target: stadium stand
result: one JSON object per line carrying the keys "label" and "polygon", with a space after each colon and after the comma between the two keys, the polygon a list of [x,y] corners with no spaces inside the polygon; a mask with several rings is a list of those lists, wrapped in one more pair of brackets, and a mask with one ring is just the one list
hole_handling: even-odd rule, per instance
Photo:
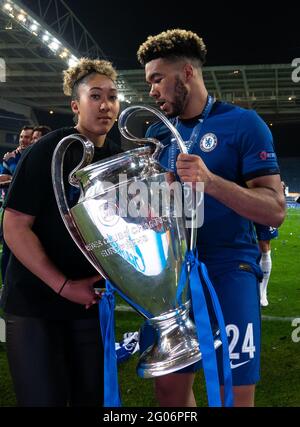
{"label": "stadium stand", "polygon": [[287,187],[288,187],[289,193],[300,193],[300,157],[284,157],[278,159],[281,171],[281,179],[285,182]]}

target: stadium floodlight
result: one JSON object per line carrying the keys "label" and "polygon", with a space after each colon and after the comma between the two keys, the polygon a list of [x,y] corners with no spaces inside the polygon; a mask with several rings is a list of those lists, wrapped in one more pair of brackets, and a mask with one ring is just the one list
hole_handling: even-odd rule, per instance
{"label": "stadium floodlight", "polygon": [[119,90],[118,98],[120,102],[125,102],[129,104],[131,103],[131,100],[128,100],[123,92],[126,91],[127,84],[126,83],[122,78],[119,78],[117,82],[118,92]]}
{"label": "stadium floodlight", "polygon": [[[119,92],[118,95],[118,100],[121,102],[125,102],[129,104],[131,104],[131,100],[127,99],[124,94],[125,93]],[[120,91],[120,86],[119,89]]]}
{"label": "stadium floodlight", "polygon": [[44,42],[48,42],[50,38],[50,37],[49,33],[45,33],[44,35],[43,33],[42,39]]}
{"label": "stadium floodlight", "polygon": [[75,65],[79,60],[70,50],[70,49],[66,47],[62,41],[58,40],[56,35],[53,34],[49,31],[44,29],[45,25],[43,23],[39,23],[35,17],[31,16],[29,12],[24,10],[16,3],[12,0],[0,0],[0,7],[9,17],[14,19],[17,23],[30,33],[39,38],[40,41],[56,56],[57,56],[70,66]]}
{"label": "stadium floodlight", "polygon": [[26,21],[26,17],[23,13],[19,13],[17,16],[17,19],[22,22],[25,23]]}
{"label": "stadium floodlight", "polygon": [[54,39],[54,41],[53,39],[49,45],[49,48],[55,52],[59,49],[60,45],[58,41]]}
{"label": "stadium floodlight", "polygon": [[5,3],[3,7],[5,7],[3,8],[9,12],[11,12],[13,8],[12,7],[10,3]]}
{"label": "stadium floodlight", "polygon": [[75,65],[78,61],[78,59],[74,56],[72,55],[68,60],[68,66],[71,67]]}

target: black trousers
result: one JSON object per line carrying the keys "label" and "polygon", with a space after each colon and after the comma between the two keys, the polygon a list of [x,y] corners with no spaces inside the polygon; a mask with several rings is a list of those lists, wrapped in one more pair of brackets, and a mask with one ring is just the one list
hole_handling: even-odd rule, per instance
{"label": "black trousers", "polygon": [[103,398],[103,351],[99,321],[95,319],[91,319],[64,321],[48,320],[37,318],[22,317],[9,314],[6,314],[7,352],[9,365],[17,399],[18,406],[29,407],[102,406]]}

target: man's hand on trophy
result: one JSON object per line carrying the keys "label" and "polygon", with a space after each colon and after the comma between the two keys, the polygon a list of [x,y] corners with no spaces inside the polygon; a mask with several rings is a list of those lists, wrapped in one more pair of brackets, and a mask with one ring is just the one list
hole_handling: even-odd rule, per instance
{"label": "man's hand on trophy", "polygon": [[11,158],[15,158],[16,157],[16,153],[15,150],[10,152],[5,153],[4,157],[3,158],[4,161],[6,161]]}
{"label": "man's hand on trophy", "polygon": [[213,175],[206,166],[202,159],[199,156],[190,154],[182,154],[182,153],[178,155],[176,165],[177,173],[181,180],[182,181],[190,184],[191,183],[193,184],[193,188],[196,189],[196,182],[203,182],[206,189],[212,180]]}
{"label": "man's hand on trophy", "polygon": [[75,280],[68,280],[61,292],[60,295],[69,300],[76,303],[84,305],[86,309],[90,308],[90,307],[98,302],[101,297],[102,293],[95,291],[93,285],[101,279],[101,276],[97,275],[85,279]]}

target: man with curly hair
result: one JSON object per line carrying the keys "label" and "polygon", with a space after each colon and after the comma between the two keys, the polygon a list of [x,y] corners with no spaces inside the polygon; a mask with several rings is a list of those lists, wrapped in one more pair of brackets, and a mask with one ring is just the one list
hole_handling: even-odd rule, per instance
{"label": "man with curly hair", "polygon": [[[67,127],[48,133],[23,154],[4,206],[4,237],[12,253],[7,270],[2,305],[5,313],[7,332],[7,353],[18,404],[24,406],[100,406],[103,399],[103,351],[99,326],[97,304],[98,298],[93,286],[101,277],[83,255],[70,236],[61,218],[55,198],[51,176],[51,162],[54,150],[61,139],[71,134],[79,133],[85,135],[95,146],[94,162],[120,152],[120,146],[109,140],[106,136],[114,124],[119,112],[119,105],[116,83],[117,73],[109,61],[82,58],[78,63],[64,72],[64,93],[71,98],[71,108],[77,119],[76,127]],[[82,150],[79,143],[71,146],[66,154],[64,163],[66,196],[70,207],[77,202],[79,194],[68,182],[68,175],[81,160]],[[31,188],[30,192],[24,193],[24,188]]]}
{"label": "man with curly hair", "polygon": [[[208,92],[203,81],[202,68],[206,58],[206,47],[202,39],[195,33],[175,28],[150,37],[138,49],[138,60],[145,68],[145,76],[150,89],[150,96],[154,98],[158,106],[170,119],[180,133],[188,149],[188,154],[180,154],[176,142],[172,140],[168,129],[160,122],[148,128],[147,136],[157,138],[165,147],[160,158],[161,164],[167,169],[176,172],[182,181],[194,186],[198,182],[204,182],[204,225],[198,229],[197,246],[200,261],[205,263],[219,298],[225,321],[229,344],[235,406],[254,406],[255,385],[259,379],[260,361],[260,317],[259,280],[261,276],[259,265],[259,253],[252,221],[278,228],[285,216],[285,206],[278,166],[269,129],[256,113],[215,99]],[[180,372],[156,378],[156,392],[161,406],[194,406],[195,401],[192,389],[197,364]],[[140,344],[143,350],[151,342],[151,333],[145,331]],[[217,359],[221,355],[218,349]],[[219,375],[222,383],[222,371]]]}

